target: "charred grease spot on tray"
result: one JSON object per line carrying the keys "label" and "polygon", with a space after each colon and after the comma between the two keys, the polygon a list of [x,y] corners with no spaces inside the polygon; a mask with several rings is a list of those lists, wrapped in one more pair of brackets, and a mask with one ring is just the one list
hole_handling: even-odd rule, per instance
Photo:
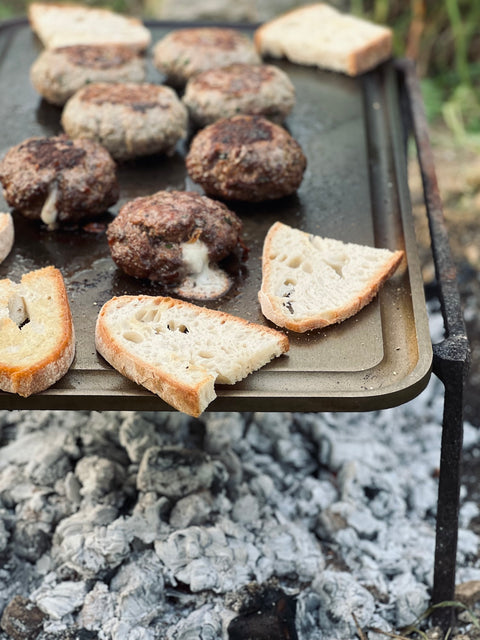
{"label": "charred grease spot on tray", "polygon": [[136,53],[131,47],[120,45],[74,45],[72,46],[61,47],[56,50],[64,54],[70,63],[77,66],[96,69],[108,69],[122,66],[136,57]]}
{"label": "charred grease spot on tray", "polygon": [[52,168],[59,170],[73,168],[82,161],[86,154],[85,150],[80,148],[76,147],[72,141],[65,137],[54,140],[36,138],[28,141],[20,147],[20,151],[26,149],[29,154],[29,158],[32,163],[36,165],[37,169]]}

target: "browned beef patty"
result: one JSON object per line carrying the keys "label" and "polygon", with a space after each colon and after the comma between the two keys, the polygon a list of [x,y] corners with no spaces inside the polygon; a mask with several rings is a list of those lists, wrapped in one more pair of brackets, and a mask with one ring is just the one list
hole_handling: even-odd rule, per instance
{"label": "browned beef patty", "polygon": [[208,261],[215,263],[230,255],[238,245],[242,226],[240,219],[224,205],[198,193],[185,191],[160,191],[153,195],[134,199],[122,207],[118,215],[110,224],[107,230],[107,237],[112,257],[116,264],[127,274],[139,278],[144,278],[168,284],[179,284],[188,272],[182,249],[182,243],[200,241],[208,247]]}
{"label": "browned beef patty", "polygon": [[93,83],[79,90],[69,99],[64,108],[61,121],[65,131],[71,138],[87,138],[95,140],[104,145],[116,160],[124,160],[136,157],[159,153],[171,154],[174,150],[177,142],[186,135],[188,116],[186,109],[173,89],[169,87],[146,83]]}
{"label": "browned beef patty", "polygon": [[288,116],[295,104],[295,89],[287,74],[277,67],[265,64],[247,64],[237,63],[226,67],[216,68],[200,73],[188,81],[182,101],[187,106],[192,122],[199,126],[204,126],[222,118],[229,117],[239,114],[262,115],[275,122],[280,123]]}
{"label": "browned beef patty", "polygon": [[8,151],[0,163],[0,180],[4,189],[4,196],[8,204],[28,218],[42,219],[49,225],[79,220],[95,216],[105,211],[118,200],[119,190],[116,174],[116,165],[108,152],[98,143],[88,140],[70,140],[66,135],[48,138],[36,137],[28,139]]}
{"label": "browned beef patty", "polygon": [[177,29],[169,33],[155,45],[153,53],[155,66],[166,76],[167,83],[179,87],[184,86],[189,79],[198,73],[209,69],[227,66],[236,62],[245,63],[260,63],[261,61],[252,41],[245,35],[234,29],[217,27],[206,27],[201,27]]}
{"label": "browned beef patty", "polygon": [[283,128],[260,116],[241,115],[220,120],[199,131],[192,141],[186,160],[187,170],[193,181],[201,185],[207,195],[227,200],[239,200],[255,202],[280,198],[294,193],[300,186],[307,163],[306,158],[298,142]]}
{"label": "browned beef patty", "polygon": [[75,45],[43,50],[31,67],[30,76],[33,85],[37,92],[49,102],[61,106],[78,90],[88,84],[95,82],[143,82],[146,74],[146,67],[145,58],[132,48],[126,45],[95,45]]}

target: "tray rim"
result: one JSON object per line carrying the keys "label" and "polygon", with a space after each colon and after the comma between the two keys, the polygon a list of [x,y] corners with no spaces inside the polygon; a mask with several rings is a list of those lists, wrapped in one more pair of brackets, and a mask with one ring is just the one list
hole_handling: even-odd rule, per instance
{"label": "tray rim", "polygon": [[[240,383],[231,387],[216,386],[217,398],[208,406],[207,411],[293,410],[298,411],[365,411],[392,407],[411,400],[420,393],[428,383],[432,369],[433,353],[428,326],[425,322],[426,308],[423,290],[419,291],[420,282],[410,276],[410,285],[416,293],[416,302],[412,307],[415,316],[415,328],[420,334],[421,347],[415,367],[396,384],[369,390],[359,390],[347,392],[319,391],[306,396],[300,392],[279,390],[258,391],[255,396]],[[115,410],[120,409],[174,411],[172,407],[156,396],[127,380],[123,379],[118,389],[98,392],[95,384],[81,388],[68,388],[68,379],[86,375],[84,371],[70,371],[65,378],[49,389],[39,394],[25,398],[0,391],[0,409],[99,409],[99,397],[102,410]],[[394,150],[395,172],[405,184],[407,194],[399,187],[399,194],[402,200],[400,207],[406,243],[410,275],[412,268],[419,270],[417,247],[414,232],[406,171],[406,159],[401,157],[401,119],[390,116],[390,121],[397,124],[390,130],[395,138]],[[200,23],[154,20],[144,20],[148,28],[179,28],[189,26],[199,26]],[[13,28],[29,26],[28,18],[14,18],[0,23],[0,33]],[[242,30],[251,33],[258,25],[211,22],[200,25],[214,24]],[[397,96],[396,104],[389,104],[389,110],[395,112],[399,107]],[[423,309],[419,308],[418,297],[423,300]],[[280,373],[264,371],[262,375],[275,374]],[[111,374],[122,377],[112,369]],[[417,323],[418,315],[425,316]],[[99,371],[93,371],[92,380]],[[3,46],[8,49],[8,42]]]}

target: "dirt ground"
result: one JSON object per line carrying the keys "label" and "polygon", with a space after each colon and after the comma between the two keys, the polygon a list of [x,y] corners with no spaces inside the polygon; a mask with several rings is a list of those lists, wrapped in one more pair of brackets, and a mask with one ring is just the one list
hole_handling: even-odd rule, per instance
{"label": "dirt ground", "polygon": [[[452,136],[442,126],[431,126],[430,134],[435,160],[435,166],[453,258],[457,269],[457,278],[472,355],[470,370],[465,391],[465,419],[476,426],[480,425],[480,331],[480,150],[453,141]],[[434,281],[434,271],[430,251],[430,243],[420,176],[416,159],[412,153],[409,169],[409,176],[418,241],[425,281],[428,283]]]}

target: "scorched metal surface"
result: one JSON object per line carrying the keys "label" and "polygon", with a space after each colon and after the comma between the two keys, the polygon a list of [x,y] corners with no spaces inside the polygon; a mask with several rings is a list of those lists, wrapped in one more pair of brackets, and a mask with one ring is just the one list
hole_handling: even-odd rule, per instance
{"label": "scorched metal surface", "polygon": [[[356,79],[282,61],[275,61],[290,77],[296,88],[297,105],[285,124],[306,153],[308,165],[302,184],[295,197],[268,203],[230,205],[241,217],[244,224],[243,238],[249,249],[249,258],[229,295],[209,305],[258,323],[265,323],[256,297],[261,281],[261,251],[266,231],[277,220],[313,233],[380,247],[406,250],[406,261],[371,304],[343,324],[299,335],[288,331],[291,347],[289,355],[278,359],[234,386],[216,385],[218,397],[208,409],[235,411],[268,410],[320,411],[327,410],[373,410],[401,404],[417,395],[428,382],[432,361],[432,350],[410,205],[404,148],[405,138],[400,111],[395,66],[389,63]],[[113,295],[136,294],[168,295],[167,289],[122,275],[110,258],[104,226],[127,200],[163,189],[200,190],[187,176],[184,161],[188,140],[179,144],[173,157],[152,157],[119,165],[120,200],[97,225],[87,225],[79,229],[50,231],[14,212],[16,238],[13,251],[0,267],[0,276],[18,281],[24,272],[51,264],[60,268],[66,281],[77,337],[76,359],[69,373],[51,389],[26,399],[0,392],[0,408],[170,410],[162,400],[121,376],[95,352],[94,325],[101,305]],[[43,102],[29,82],[29,68],[42,48],[24,20],[5,24],[0,30],[1,152],[31,136],[61,133],[60,109]],[[178,24],[149,23],[154,43]],[[149,62],[148,80],[161,83],[163,78]],[[4,200],[0,210],[9,210]],[[242,27],[250,35],[253,28]]]}

